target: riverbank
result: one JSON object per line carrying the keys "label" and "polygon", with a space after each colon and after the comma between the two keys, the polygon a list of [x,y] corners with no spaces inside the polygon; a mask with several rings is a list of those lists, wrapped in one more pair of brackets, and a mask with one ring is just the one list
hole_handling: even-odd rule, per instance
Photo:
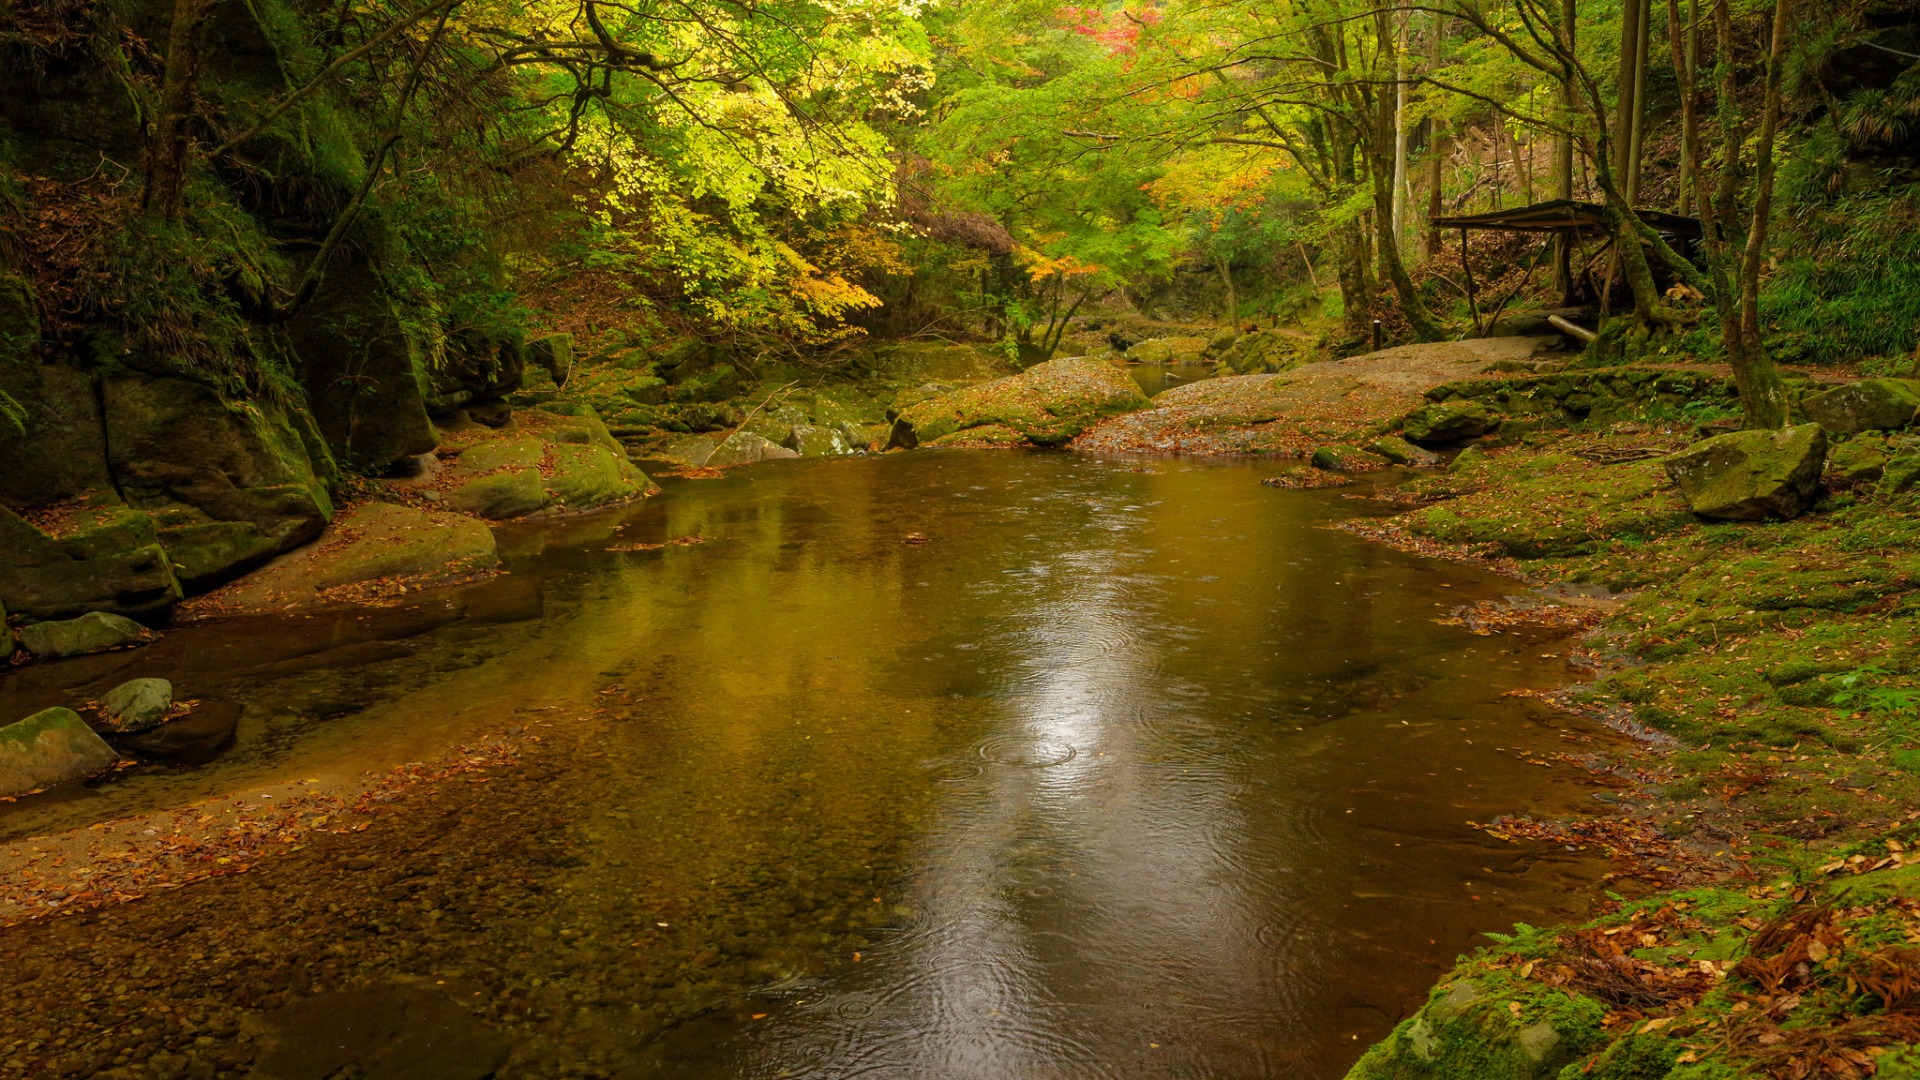
{"label": "riverbank", "polygon": [[1696,437],[1690,424],[1624,421],[1582,430],[1549,427],[1486,442],[1442,473],[1392,491],[1407,509],[1371,534],[1429,554],[1495,563],[1531,584],[1619,595],[1588,636],[1584,655],[1598,677],[1565,697],[1566,707],[1639,734],[1642,750],[1609,766],[1634,782],[1616,805],[1636,827],[1597,836],[1559,822],[1487,822],[1490,833],[1604,844],[1631,858],[1607,915],[1580,926],[1520,929],[1455,967],[1424,1009],[1369,1052],[1351,1074],[1357,1080],[1404,1077],[1665,1076],[1911,1076],[1920,1023],[1912,943],[1920,940],[1920,877],[1907,863],[1920,821],[1920,658],[1914,573],[1920,517],[1912,492],[1884,479],[1889,440],[1873,432],[1840,443],[1825,477],[1826,493],[1808,514],[1790,521],[1712,523],[1692,515],[1661,463]]}

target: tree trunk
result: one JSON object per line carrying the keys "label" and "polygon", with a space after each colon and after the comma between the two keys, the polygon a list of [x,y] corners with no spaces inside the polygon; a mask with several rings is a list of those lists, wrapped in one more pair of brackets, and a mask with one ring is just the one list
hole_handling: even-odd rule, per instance
{"label": "tree trunk", "polygon": [[1237,294],[1229,260],[1223,257],[1216,257],[1216,265],[1222,280],[1225,292],[1225,311],[1226,321],[1229,326],[1238,329],[1237,306]]}
{"label": "tree trunk", "polygon": [[1774,146],[1780,121],[1785,42],[1792,0],[1775,0],[1762,118],[1756,149],[1755,193],[1751,219],[1738,277],[1741,353],[1729,352],[1748,428],[1780,428],[1787,422],[1784,385],[1762,341],[1758,309],[1760,268],[1764,260],[1770,221],[1775,172]]}
{"label": "tree trunk", "polygon": [[1617,79],[1617,100],[1612,133],[1612,174],[1622,193],[1627,194],[1627,180],[1631,167],[1632,134],[1638,112],[1635,94],[1638,78],[1636,67],[1640,34],[1639,23],[1643,0],[1625,0],[1621,30]]}
{"label": "tree trunk", "polygon": [[[1692,213],[1693,188],[1697,185],[1698,161],[1695,65],[1698,33],[1697,25],[1683,25],[1678,0],[1667,0],[1668,34],[1669,44],[1679,95],[1682,125],[1682,140],[1678,175],[1677,212],[1684,217]],[[1693,17],[1697,19],[1697,0],[1693,0]]]}
{"label": "tree trunk", "polygon": [[147,177],[143,197],[143,207],[148,219],[168,223],[178,220],[183,202],[204,57],[207,18],[214,0],[175,0],[161,87],[159,109],[150,140]]}
{"label": "tree trunk", "polygon": [[[1574,170],[1575,148],[1571,130],[1577,111],[1575,75],[1569,64],[1560,81],[1560,123],[1568,130],[1555,136],[1553,162],[1556,198],[1569,200],[1574,197]],[[1554,240],[1554,284],[1564,304],[1572,301],[1573,285],[1571,270],[1572,238],[1559,234]],[[1559,44],[1571,53],[1576,45],[1577,13],[1576,0],[1563,0],[1559,28]]]}
{"label": "tree trunk", "polygon": [[1639,8],[1636,23],[1633,104],[1628,139],[1627,164],[1624,192],[1629,205],[1638,205],[1641,179],[1646,115],[1646,75],[1650,38],[1651,0],[1629,0]]}

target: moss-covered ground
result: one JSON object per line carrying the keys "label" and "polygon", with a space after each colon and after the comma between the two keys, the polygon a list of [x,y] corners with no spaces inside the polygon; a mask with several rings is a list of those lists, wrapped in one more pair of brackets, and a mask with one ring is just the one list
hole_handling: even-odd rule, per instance
{"label": "moss-covered ground", "polygon": [[1624,818],[1591,828],[1571,823],[1496,822],[1491,830],[1604,842],[1626,856],[1611,912],[1580,928],[1523,929],[1460,963],[1426,1006],[1356,1065],[1353,1077],[1902,1077],[1920,1075],[1920,591],[1920,500],[1914,492],[1886,493],[1836,468],[1822,502],[1798,520],[1734,524],[1695,519],[1667,480],[1659,459],[1695,438],[1693,425],[1643,419],[1588,429],[1509,431],[1388,495],[1409,504],[1383,538],[1436,553],[1493,560],[1530,580],[1612,600],[1579,654],[1597,674],[1562,700],[1645,736],[1641,754],[1607,766],[1638,781],[1623,798]]}

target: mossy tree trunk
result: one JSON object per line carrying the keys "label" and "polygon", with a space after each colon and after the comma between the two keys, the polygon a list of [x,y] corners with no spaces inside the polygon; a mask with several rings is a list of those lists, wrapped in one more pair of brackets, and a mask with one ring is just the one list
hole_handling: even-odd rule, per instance
{"label": "mossy tree trunk", "polygon": [[178,219],[183,205],[206,43],[206,25],[214,0],[174,0],[158,108],[150,136],[149,159],[142,204],[149,220],[171,223]]}

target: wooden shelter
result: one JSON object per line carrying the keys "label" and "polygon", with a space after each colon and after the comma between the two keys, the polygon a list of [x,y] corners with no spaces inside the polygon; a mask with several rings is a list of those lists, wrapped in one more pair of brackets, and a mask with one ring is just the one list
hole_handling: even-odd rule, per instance
{"label": "wooden shelter", "polygon": [[[1433,217],[1429,223],[1436,229],[1460,230],[1465,289],[1478,334],[1482,321],[1466,245],[1469,231],[1490,231],[1541,235],[1549,239],[1541,254],[1558,243],[1581,254],[1575,266],[1569,258],[1563,303],[1569,306],[1605,305],[1618,282],[1610,257],[1603,279],[1595,274],[1596,264],[1611,253],[1612,229],[1602,205],[1558,198],[1522,207],[1473,214]],[[1640,220],[1669,242],[1680,256],[1697,263],[1697,248],[1705,232],[1699,219],[1641,208],[1635,211]],[[1673,284],[1673,280],[1662,280],[1664,267],[1655,261],[1656,283],[1663,289]],[[1503,297],[1486,321],[1491,323],[1514,296]],[[1598,241],[1590,252],[1586,246],[1589,241]]]}

